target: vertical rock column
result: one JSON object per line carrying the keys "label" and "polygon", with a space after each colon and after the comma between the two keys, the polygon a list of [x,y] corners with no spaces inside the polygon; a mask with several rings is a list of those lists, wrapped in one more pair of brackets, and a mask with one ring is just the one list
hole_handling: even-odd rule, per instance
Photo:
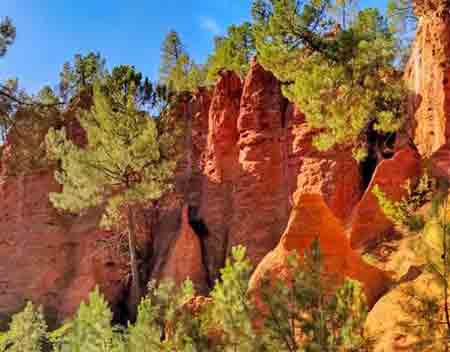
{"label": "vertical rock column", "polygon": [[264,69],[253,60],[251,68],[244,85],[238,122],[239,141],[239,176],[235,183],[233,194],[233,206],[234,210],[228,248],[238,245],[245,245],[248,255],[253,264],[258,264],[266,254],[275,247],[279,240],[288,217],[288,208],[286,196],[286,183],[283,166],[282,125],[285,106],[285,100],[282,96],[279,83],[273,75]]}
{"label": "vertical rock column", "polygon": [[239,174],[239,152],[237,144],[239,135],[237,129],[237,122],[239,115],[239,108],[242,91],[242,81],[234,72],[223,72],[216,86],[209,113],[209,129],[204,174],[204,181],[201,213],[201,217],[205,223],[207,231],[204,241],[205,247],[205,259],[211,281],[215,280],[218,276],[220,268],[224,265],[229,239],[229,233],[233,211],[233,200],[232,195],[234,184]]}
{"label": "vertical rock column", "polygon": [[445,143],[450,141],[450,8],[447,1],[441,0],[415,1],[415,11],[419,19],[417,35],[410,59],[405,70],[405,79],[409,94],[408,115],[409,133],[422,156],[428,157]]}

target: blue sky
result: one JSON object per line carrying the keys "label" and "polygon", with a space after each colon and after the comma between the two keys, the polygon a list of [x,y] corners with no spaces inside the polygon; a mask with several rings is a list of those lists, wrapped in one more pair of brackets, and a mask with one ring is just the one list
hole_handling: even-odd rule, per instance
{"label": "blue sky", "polygon": [[[18,33],[16,42],[5,57],[0,60],[0,80],[18,76],[21,86],[34,93],[45,84],[57,85],[59,73],[64,62],[72,59],[75,53],[86,53],[90,51],[99,51],[107,60],[108,68],[120,64],[131,64],[153,79],[157,78],[160,58],[161,43],[166,33],[172,28],[178,31],[190,54],[198,62],[203,62],[212,49],[214,36],[223,33],[230,24],[239,23],[249,18],[251,0],[67,0],[1,0],[0,17],[10,16],[16,25]],[[386,0],[364,0],[362,5],[385,7]]]}

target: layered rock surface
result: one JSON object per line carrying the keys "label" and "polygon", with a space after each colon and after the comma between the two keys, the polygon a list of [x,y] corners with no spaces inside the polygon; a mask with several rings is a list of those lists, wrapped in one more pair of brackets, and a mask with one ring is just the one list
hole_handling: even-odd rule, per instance
{"label": "layered rock surface", "polygon": [[415,11],[419,18],[417,34],[411,57],[405,70],[405,79],[409,92],[409,115],[408,119],[409,129],[409,135],[419,149],[421,155],[428,157],[450,139],[450,62],[450,14],[448,2],[443,0],[421,0],[415,2]]}
{"label": "layered rock surface", "polygon": [[[336,216],[346,220],[362,192],[359,168],[348,150],[337,150],[326,153],[317,153],[310,143],[315,132],[307,128],[303,114],[282,96],[279,84],[273,75],[265,70],[255,61],[244,81],[232,72],[223,72],[214,90],[201,89],[192,96],[182,97],[169,117],[168,129],[177,121],[182,123],[185,133],[178,147],[182,154],[176,173],[174,191],[148,206],[141,212],[140,237],[141,266],[148,279],[174,278],[178,283],[190,276],[201,292],[208,292],[233,245],[246,245],[251,262],[256,266],[279,242],[293,206],[293,194],[320,193]],[[76,120],[76,106],[71,106],[65,115],[46,120],[34,127],[33,142],[25,145],[22,138],[12,133],[2,151],[2,205],[0,212],[0,228],[4,229],[0,250],[6,255],[0,260],[3,293],[0,297],[0,313],[6,316],[21,309],[25,300],[30,299],[42,304],[57,321],[71,315],[79,304],[97,284],[103,290],[116,313],[120,313],[125,305],[129,282],[128,260],[123,235],[98,230],[98,213],[76,218],[56,212],[48,202],[48,194],[60,188],[52,178],[53,168],[45,160],[42,142],[49,127],[67,127],[69,137],[80,145],[86,144],[85,135]],[[76,103],[86,109],[90,105],[82,100]],[[24,114],[24,123],[31,121]],[[27,168],[17,167],[23,163]]]}

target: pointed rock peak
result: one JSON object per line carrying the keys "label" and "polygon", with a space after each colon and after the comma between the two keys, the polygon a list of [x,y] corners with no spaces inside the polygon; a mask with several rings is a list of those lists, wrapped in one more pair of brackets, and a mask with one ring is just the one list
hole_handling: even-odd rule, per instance
{"label": "pointed rock peak", "polygon": [[287,227],[278,246],[264,258],[253,275],[250,286],[251,290],[257,289],[260,285],[261,280],[267,275],[289,281],[289,268],[287,264],[287,259],[294,250],[301,255],[310,249],[314,240],[318,239],[323,259],[323,264],[326,271],[333,274],[342,279],[346,277],[359,281],[363,284],[369,307],[373,305],[382,294],[386,292],[390,280],[383,271],[365,263],[359,255],[351,249],[349,241],[345,235],[344,228],[341,222],[336,218],[320,195],[314,194],[296,194],[294,207]]}
{"label": "pointed rock peak", "polygon": [[251,66],[244,83],[244,96],[247,94],[251,94],[259,90],[263,89],[269,91],[274,88],[279,90],[279,83],[275,76],[269,71],[265,70],[263,66],[257,62],[256,58],[254,58],[251,63]]}
{"label": "pointed rock peak", "polygon": [[237,95],[240,97],[242,90],[242,81],[238,74],[233,71],[227,70],[222,70],[219,74],[220,77],[216,84],[215,89],[215,95],[226,95],[230,97],[234,97]]}
{"label": "pointed rock peak", "polygon": [[194,284],[199,293],[205,293],[208,291],[207,278],[207,274],[203,263],[202,250],[200,239],[191,226],[189,222],[189,210],[188,206],[184,206],[182,213],[182,219],[178,237],[168,256],[167,261],[162,272],[161,279],[172,279],[177,284],[182,284],[186,279],[190,279]]}

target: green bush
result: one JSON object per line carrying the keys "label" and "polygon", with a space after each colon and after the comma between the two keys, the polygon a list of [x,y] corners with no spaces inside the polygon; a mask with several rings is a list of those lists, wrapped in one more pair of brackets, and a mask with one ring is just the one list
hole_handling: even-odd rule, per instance
{"label": "green bush", "polygon": [[425,220],[423,216],[416,213],[423,205],[432,200],[433,193],[436,188],[436,181],[433,179],[425,172],[415,187],[412,186],[410,180],[403,186],[407,191],[407,195],[399,201],[394,201],[388,198],[378,185],[375,185],[372,191],[378,201],[380,207],[386,216],[388,218],[397,226],[405,226],[410,232],[419,232],[425,227]]}

